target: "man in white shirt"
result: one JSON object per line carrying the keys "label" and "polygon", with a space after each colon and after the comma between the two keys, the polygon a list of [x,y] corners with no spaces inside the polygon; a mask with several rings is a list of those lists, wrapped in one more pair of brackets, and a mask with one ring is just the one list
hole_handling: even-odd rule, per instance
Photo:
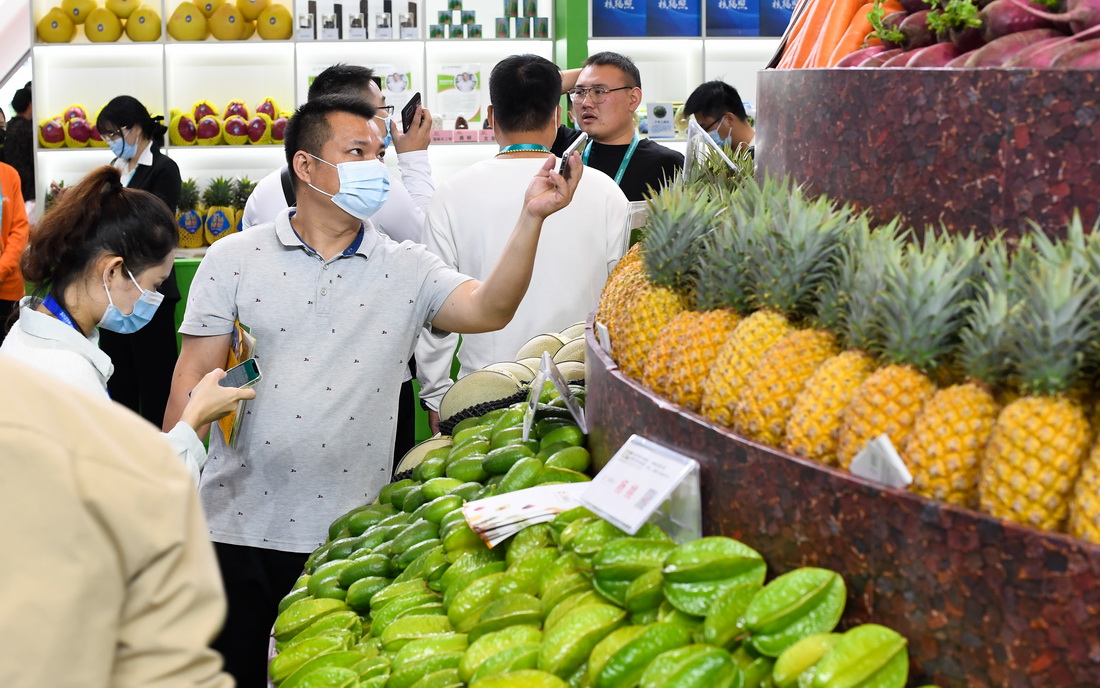
{"label": "man in white shirt", "polygon": [[[307,100],[313,100],[323,95],[342,94],[362,96],[379,111],[374,120],[381,139],[391,136],[397,156],[400,179],[391,177],[389,193],[386,203],[373,219],[375,226],[396,241],[410,240],[419,243],[424,222],[424,210],[435,192],[427,150],[430,141],[431,119],[429,111],[419,107],[408,133],[402,133],[399,121],[388,118],[392,115],[371,68],[338,63],[321,72],[310,85]],[[242,224],[243,229],[275,220],[280,211],[288,207],[294,196],[293,181],[285,166],[261,179],[246,203]],[[384,157],[384,145],[379,156]]]}
{"label": "man in white shirt", "polygon": [[[424,244],[448,265],[475,278],[485,277],[502,255],[511,232],[511,215],[520,203],[529,178],[550,155],[560,119],[561,72],[547,59],[530,54],[510,56],[494,67],[489,84],[491,103],[487,112],[501,149],[493,158],[477,163],[450,178],[438,190],[428,208]],[[536,334],[558,331],[585,318],[596,304],[609,272],[627,249],[627,197],[609,176],[595,169],[587,169],[571,204],[547,220],[534,268],[531,284],[510,324],[496,332],[465,335],[458,353],[462,376],[498,361],[512,360],[523,343]],[[421,391],[434,430],[438,422],[439,403],[452,382],[449,376],[457,335],[440,338],[427,331],[421,335],[416,354]]]}

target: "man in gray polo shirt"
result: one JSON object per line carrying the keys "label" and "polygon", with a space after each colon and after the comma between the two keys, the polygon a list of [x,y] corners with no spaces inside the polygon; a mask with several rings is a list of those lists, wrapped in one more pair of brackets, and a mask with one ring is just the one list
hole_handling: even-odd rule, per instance
{"label": "man in gray polo shirt", "polygon": [[351,507],[371,501],[388,480],[402,374],[423,326],[459,333],[494,331],[509,323],[528,286],[543,219],[569,203],[582,173],[579,155],[570,161],[571,178],[567,181],[553,171],[552,155],[529,184],[513,235],[499,263],[482,283],[456,272],[419,244],[394,242],[378,232],[367,218],[385,200],[386,170],[375,157],[379,145],[373,106],[359,98],[333,95],[306,102],[289,122],[285,142],[288,164],[295,175],[298,206],[280,213],[272,231],[249,231],[225,238],[210,248],[193,281],[181,332],[184,336],[166,419],[174,423],[189,391],[208,370],[224,365],[236,318],[256,337],[262,375],[234,446],[227,447],[217,431],[211,437],[209,457],[199,488],[227,589],[229,612],[226,626],[215,645],[226,657],[226,666],[242,686],[261,685],[265,678],[266,639],[280,598],[288,592],[308,553],[324,542],[328,524]]}

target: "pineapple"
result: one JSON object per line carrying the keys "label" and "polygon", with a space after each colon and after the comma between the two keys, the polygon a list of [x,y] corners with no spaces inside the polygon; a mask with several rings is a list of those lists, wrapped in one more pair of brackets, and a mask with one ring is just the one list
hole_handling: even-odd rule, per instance
{"label": "pineapple", "polygon": [[1100,443],[1096,443],[1093,447],[1082,470],[1080,478],[1077,482],[1071,509],[1069,532],[1075,536],[1100,544]]}
{"label": "pineapple", "polygon": [[703,240],[703,248],[694,282],[695,309],[680,312],[662,329],[647,359],[643,382],[659,393],[680,405],[695,411],[700,409],[705,379],[709,376],[715,357],[748,307],[745,270],[746,247],[752,234],[750,225],[739,222],[736,201],[715,230]]}
{"label": "pineapple", "polygon": [[[1068,250],[1056,252],[1044,250],[1045,241],[1038,241],[1040,257],[1032,260],[1013,260],[1012,280],[1021,303],[1007,326],[1006,347],[1017,383],[1024,396],[1005,407],[999,415],[983,457],[979,487],[980,507],[994,516],[1049,530],[1063,530],[1069,515],[1071,492],[1090,451],[1091,431],[1084,406],[1071,391],[1083,378],[1084,361],[1098,329],[1095,317],[1097,290],[1094,278],[1073,246],[1078,240],[1070,233]],[[1088,503],[1080,494],[1096,478],[1092,464],[1078,489],[1079,508],[1075,508],[1074,533],[1088,534]],[[1095,492],[1086,499],[1096,500]]]}
{"label": "pineapple", "polygon": [[644,277],[641,262],[641,244],[635,243],[622,257],[611,271],[602,291],[597,312],[596,321],[604,324],[611,334],[612,321],[619,312],[620,308],[620,303]]}
{"label": "pineapple", "polygon": [[186,248],[198,248],[204,244],[203,221],[205,211],[198,208],[198,194],[197,183],[192,177],[181,183],[181,191],[178,203],[179,210],[176,215],[179,235],[179,246]]}
{"label": "pineapple", "polygon": [[[809,293],[820,284],[824,274],[818,259],[823,255],[832,255],[838,246],[835,233],[817,233],[815,225],[827,219],[832,211],[825,201],[808,205],[800,191],[787,180],[779,181],[768,178],[760,187],[748,185],[742,195],[745,221],[759,224],[759,241],[753,242],[747,265],[752,304],[760,309],[742,320],[719,352],[706,382],[701,413],[715,423],[733,427],[734,411],[746,381],[768,350],[795,329],[782,309],[798,310]],[[792,255],[787,245],[787,240],[805,242],[797,256]],[[803,260],[803,264],[788,262],[792,257]],[[800,221],[808,226],[801,228],[796,226]]]}
{"label": "pineapple", "polygon": [[936,392],[917,418],[913,430],[900,453],[914,476],[913,490],[923,495],[969,508],[978,508],[978,482],[981,458],[1001,407],[994,395],[997,388],[1004,384],[1008,372],[1003,349],[1006,325],[1014,299],[1010,289],[1007,252],[1003,242],[994,239],[987,247],[985,278],[966,327],[961,333],[960,363],[968,379],[964,382]]}
{"label": "pineapple", "polygon": [[616,361],[625,374],[636,379],[641,378],[649,351],[661,329],[678,313],[686,309],[688,304],[687,292],[697,265],[702,236],[711,230],[718,205],[707,196],[707,190],[675,185],[649,200],[649,224],[641,251],[646,281],[635,288],[622,301],[612,341],[616,354]]}
{"label": "pineapple", "polygon": [[871,375],[858,388],[844,413],[838,441],[838,457],[843,467],[849,467],[854,457],[879,435],[886,434],[896,447],[903,447],[920,412],[937,388],[929,375],[942,367],[956,346],[972,289],[972,273],[975,267],[976,243],[972,237],[937,236],[929,229],[923,243],[910,243],[899,260],[887,262],[883,293],[878,296],[885,302],[877,314],[875,326],[879,333],[878,354],[888,364]]}
{"label": "pineapple", "polygon": [[247,201],[257,184],[249,180],[245,175],[236,179],[233,183],[232,194],[233,192],[232,206],[234,210],[234,231],[238,232],[242,230],[242,225],[244,210]]}
{"label": "pineapple", "polygon": [[232,206],[233,192],[233,180],[225,177],[217,177],[210,182],[203,194],[203,202],[207,209],[205,217],[205,236],[208,243],[212,244],[219,239],[235,231],[235,212]]}
{"label": "pineapple", "polygon": [[822,326],[837,333],[848,346],[846,350],[821,364],[806,383],[792,407],[782,448],[793,454],[832,465],[837,465],[836,450],[843,412],[856,390],[876,368],[875,358],[870,354],[873,333],[872,316],[882,289],[886,262],[901,252],[903,237],[899,236],[895,224],[871,232],[863,221],[850,236],[834,289],[837,302],[831,312],[826,310],[828,299],[822,305],[819,320]]}
{"label": "pineapple", "polygon": [[[851,211],[847,206],[835,211],[828,199],[822,197],[811,203],[798,200],[790,216],[782,218],[778,232],[770,232],[757,244],[750,247],[748,260],[753,267],[753,284],[768,285],[768,290],[755,293],[760,306],[773,308],[785,314],[791,324],[799,324],[816,300],[826,318],[830,318],[835,305],[835,289],[831,288],[842,253],[844,236],[851,219]],[[833,332],[819,328],[796,329],[784,336],[766,352],[745,381],[733,413],[733,428],[753,440],[775,446],[781,445],[791,408],[799,393],[818,366],[840,352]]]}

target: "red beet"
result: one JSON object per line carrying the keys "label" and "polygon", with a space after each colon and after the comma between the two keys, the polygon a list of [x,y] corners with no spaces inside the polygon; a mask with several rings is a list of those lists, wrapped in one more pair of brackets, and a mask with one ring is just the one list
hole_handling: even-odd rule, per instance
{"label": "red beet", "polygon": [[982,22],[981,31],[984,41],[990,42],[1002,36],[1033,29],[1050,27],[1053,23],[1044,17],[1038,16],[1025,9],[1011,0],[995,0],[981,11],[979,16]]}
{"label": "red beet", "polygon": [[1004,63],[1003,67],[1050,68],[1051,62],[1063,52],[1062,48],[1068,44],[1074,44],[1073,38],[1057,37],[1044,40],[1022,50]]}
{"label": "red beet", "polygon": [[870,57],[889,50],[885,46],[879,45],[858,50],[851,53],[840,60],[835,66],[839,68],[857,67],[865,60]]}
{"label": "red beet", "polygon": [[1075,44],[1060,52],[1051,62],[1051,67],[1055,69],[1100,69],[1100,43],[1094,40]]}
{"label": "red beet", "polygon": [[961,54],[958,48],[952,43],[940,43],[917,50],[915,55],[909,61],[907,66],[913,68],[942,68]]}
{"label": "red beet", "polygon": [[902,54],[902,50],[898,48],[894,48],[881,52],[870,57],[861,62],[858,66],[862,68],[873,67],[880,67],[888,60],[894,56]]}
{"label": "red beet", "polygon": [[1058,23],[1068,23],[1072,33],[1076,34],[1100,25],[1100,0],[1067,0],[1065,12],[1056,14],[1039,10],[1023,0],[1010,0],[1015,4],[1026,11],[1036,16]]}
{"label": "red beet", "polygon": [[[882,20],[883,27],[887,31],[899,28],[901,23],[909,16],[906,12],[894,12],[884,16]],[[880,37],[882,44],[889,49],[898,48],[899,44]]]}
{"label": "red beet", "polygon": [[976,50],[981,47],[986,43],[979,28],[967,26],[961,29],[954,29],[950,31],[949,39],[958,49],[960,53],[964,53]]}
{"label": "red beet", "polygon": [[1046,28],[1048,29],[1036,29],[1000,37],[971,54],[964,66],[969,67],[990,67],[1001,66],[1022,50],[1033,45],[1039,41],[1061,35],[1057,30]]}
{"label": "red beet", "polygon": [[913,50],[929,46],[936,42],[936,38],[928,26],[927,21],[930,11],[924,10],[907,16],[897,27],[905,36],[900,46],[907,50]]}
{"label": "red beet", "polygon": [[958,57],[952,59],[944,65],[947,68],[964,68],[967,62],[973,53],[970,52],[960,54]]}
{"label": "red beet", "polygon": [[912,50],[910,51],[905,51],[885,61],[881,66],[885,68],[906,67],[918,51],[916,50]]}

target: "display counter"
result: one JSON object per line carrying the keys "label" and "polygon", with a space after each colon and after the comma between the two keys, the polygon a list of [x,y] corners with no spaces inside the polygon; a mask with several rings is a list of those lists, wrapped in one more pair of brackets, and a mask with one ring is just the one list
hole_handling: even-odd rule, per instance
{"label": "display counter", "polygon": [[910,685],[934,684],[971,688],[1016,687],[1073,688],[1100,685],[1100,547],[1067,536],[1039,531],[899,490],[890,489],[750,441],[660,397],[622,373],[596,341],[590,319],[586,336],[586,410],[593,461],[598,468],[635,432],[700,461],[704,533],[743,539],[763,554],[772,572],[782,573],[801,566],[819,566],[843,572],[848,585],[848,603],[842,626],[874,621],[896,629],[909,639],[913,664]]}

